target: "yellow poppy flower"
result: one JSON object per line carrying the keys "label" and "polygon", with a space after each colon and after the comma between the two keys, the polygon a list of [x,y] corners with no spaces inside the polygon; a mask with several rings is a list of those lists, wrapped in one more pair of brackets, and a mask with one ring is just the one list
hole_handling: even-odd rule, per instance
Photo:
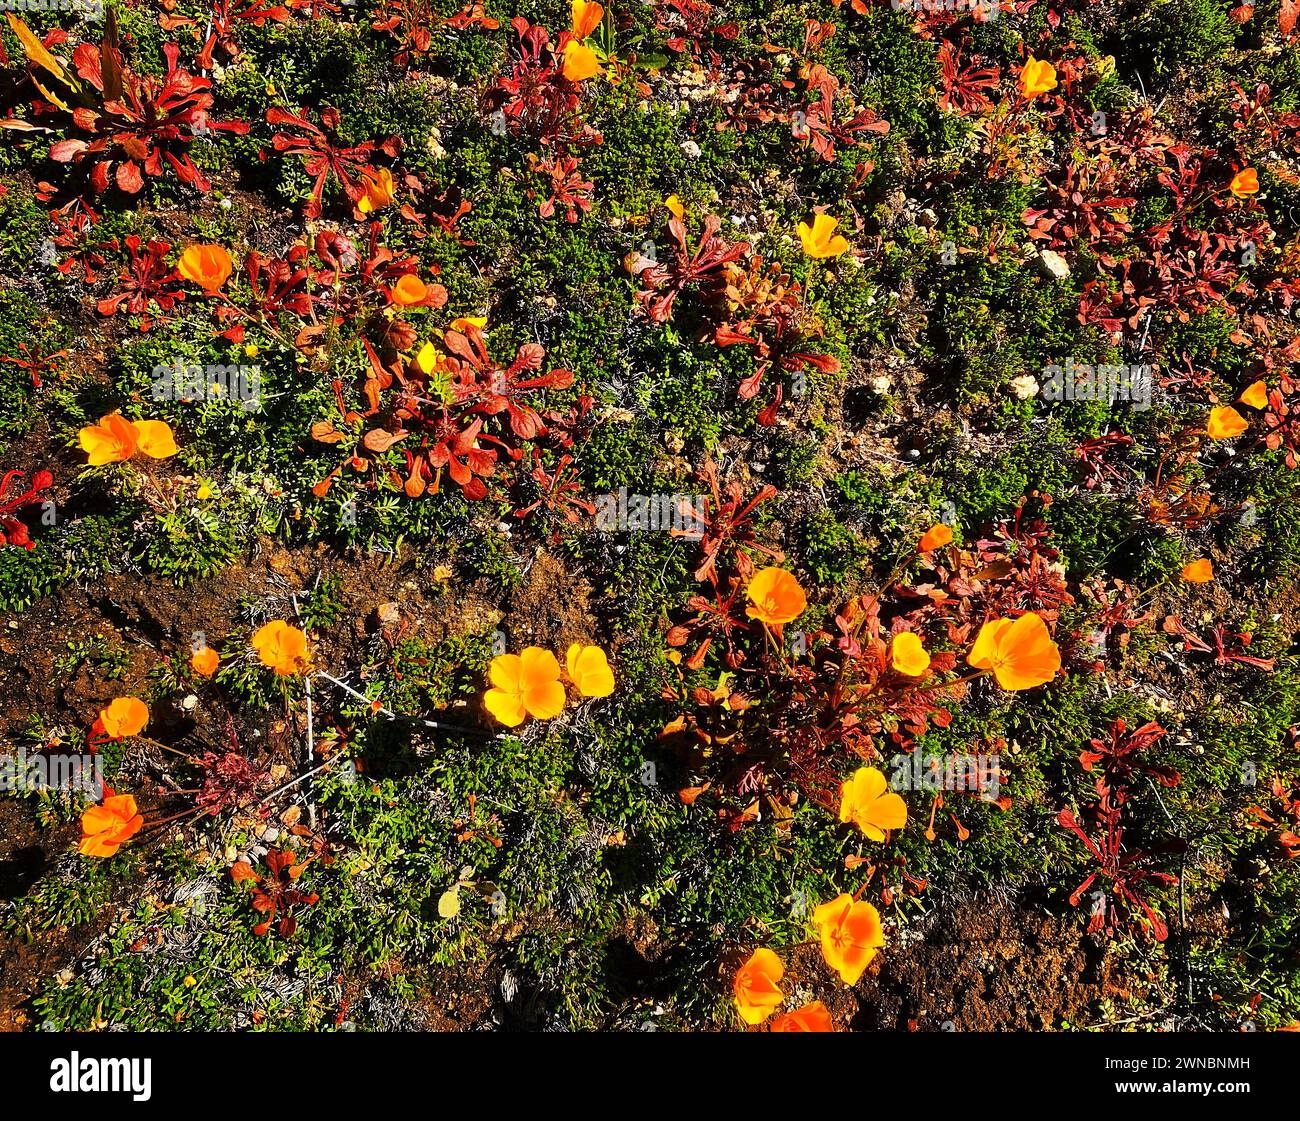
{"label": "yellow poppy flower", "polygon": [[892,665],[895,670],[906,675],[915,677],[924,674],[931,664],[931,657],[925,649],[919,636],[912,632],[902,632],[894,637],[891,645]]}
{"label": "yellow poppy flower", "polygon": [[839,820],[844,823],[854,823],[871,841],[882,842],[886,839],[886,830],[901,829],[907,821],[907,809],[903,798],[895,792],[889,791],[885,775],[875,767],[861,767],[842,784]]}
{"label": "yellow poppy flower", "polygon": [[824,213],[819,213],[814,216],[812,227],[802,221],[797,228],[805,254],[816,259],[828,258],[840,256],[849,249],[849,244],[843,236],[833,233],[839,224],[838,220]]}
{"label": "yellow poppy flower", "polygon": [[604,651],[597,646],[574,643],[568,647],[566,654],[566,670],[568,676],[584,697],[602,697],[610,695],[614,689],[614,678]]}
{"label": "yellow poppy flower", "polygon": [[493,687],[484,694],[484,705],[488,712],[501,723],[509,727],[518,727],[528,715],[538,719],[551,719],[560,714],[565,704],[565,690],[560,681],[560,666],[552,652],[530,645],[518,655],[506,654],[495,657],[489,666],[489,678]]}

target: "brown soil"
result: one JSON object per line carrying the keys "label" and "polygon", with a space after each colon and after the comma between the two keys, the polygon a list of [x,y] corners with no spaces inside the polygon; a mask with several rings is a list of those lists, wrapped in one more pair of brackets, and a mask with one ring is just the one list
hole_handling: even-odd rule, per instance
{"label": "brown soil", "polygon": [[[20,936],[0,937],[0,1031],[24,1030],[30,1026],[30,1019],[23,1006],[41,981],[57,972],[81,952],[98,931],[89,927],[75,930],[61,929],[35,932],[30,943]],[[70,826],[47,829],[39,827],[34,815],[24,802],[0,798],[0,907],[20,897],[30,889],[60,852],[72,842],[75,830]]]}
{"label": "brown soil", "polygon": [[805,944],[791,955],[784,989],[812,986],[808,999],[822,999],[836,1022],[857,1031],[959,1031],[1000,1032],[1057,1030],[1065,1023],[1095,1022],[1096,1004],[1111,993],[1111,965],[1074,914],[1060,917],[1026,906],[983,898],[945,908],[908,931],[918,939],[908,946],[895,938],[853,991],[827,980],[827,969],[817,944]]}

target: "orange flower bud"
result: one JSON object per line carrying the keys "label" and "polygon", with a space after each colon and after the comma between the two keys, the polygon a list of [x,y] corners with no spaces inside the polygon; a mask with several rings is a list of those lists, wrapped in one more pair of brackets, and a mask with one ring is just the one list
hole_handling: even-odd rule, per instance
{"label": "orange flower bud", "polygon": [[830,1012],[821,1001],[814,1001],[796,1010],[783,1014],[773,1021],[769,1028],[770,1032],[833,1032],[834,1028]]}
{"label": "orange flower bud", "polygon": [[219,667],[220,657],[216,651],[206,645],[192,654],[189,660],[190,668],[197,674],[204,677],[211,677]]}
{"label": "orange flower bud", "polygon": [[930,656],[925,649],[919,636],[912,632],[902,632],[895,636],[891,644],[892,658],[892,665],[895,670],[906,675],[916,677],[925,673],[931,662]]}
{"label": "orange flower bud", "polygon": [[1247,167],[1237,173],[1231,181],[1230,186],[1231,193],[1239,199],[1244,199],[1257,193],[1259,189],[1258,175],[1256,169]]}
{"label": "orange flower bud", "polygon": [[1258,380],[1253,383],[1240,395],[1239,400],[1251,408],[1259,410],[1265,408],[1268,403],[1268,391],[1266,381]]}
{"label": "orange flower bud", "polygon": [[819,213],[814,216],[813,224],[799,223],[797,230],[805,254],[815,259],[837,257],[848,251],[849,245],[844,237],[834,233],[839,221],[824,213]]}
{"label": "orange flower bud", "polygon": [[115,699],[107,706],[99,711],[96,726],[108,740],[118,740],[136,735],[144,729],[149,719],[149,710],[143,701],[133,696],[128,696]]}
{"label": "orange flower bud", "polygon": [[924,533],[919,541],[918,546],[919,551],[926,552],[949,544],[953,538],[952,529],[945,524],[937,523]]}
{"label": "orange flower bud", "polygon": [[364,215],[388,206],[394,201],[396,192],[392,174],[387,168],[369,169],[362,172],[364,193],[357,204],[357,209]]}
{"label": "orange flower bud", "polygon": [[1220,406],[1211,409],[1207,423],[1206,432],[1211,439],[1231,439],[1241,435],[1248,428],[1248,423],[1236,410],[1229,406]]}
{"label": "orange flower bud", "polygon": [[829,967],[837,973],[845,984],[854,986],[885,941],[880,915],[874,906],[864,901],[856,901],[849,894],[842,894],[835,899],[819,906],[814,912],[813,922],[819,929],[823,956]]}

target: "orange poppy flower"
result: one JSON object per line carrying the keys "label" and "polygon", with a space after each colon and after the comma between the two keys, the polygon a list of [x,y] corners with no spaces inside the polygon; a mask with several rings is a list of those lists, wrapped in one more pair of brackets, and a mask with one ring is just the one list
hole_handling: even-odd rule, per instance
{"label": "orange poppy flower", "polygon": [[194,244],[185,249],[179,258],[177,269],[181,276],[198,285],[211,295],[221,288],[231,275],[233,264],[229,253],[222,246],[210,244]]}
{"label": "orange poppy flower", "polygon": [[781,1003],[784,997],[778,986],[784,971],[782,962],[774,952],[764,947],[756,950],[735,975],[733,989],[737,1010],[742,1020],[749,1025],[757,1025],[767,1018]]}
{"label": "orange poppy flower", "polygon": [[581,42],[573,40],[564,46],[563,74],[570,82],[579,83],[600,74],[602,69],[598,56],[592,48]]}
{"label": "orange poppy flower", "polygon": [[489,666],[489,677],[493,687],[484,694],[484,706],[493,717],[508,727],[518,727],[528,715],[538,719],[551,719],[560,714],[565,704],[565,690],[560,681],[560,666],[553,653],[535,646],[529,646],[518,655],[506,654],[495,657]]}
{"label": "orange poppy flower", "polygon": [[949,544],[953,538],[952,530],[945,524],[937,523],[922,535],[918,543],[919,551],[926,552]]}
{"label": "orange poppy flower", "polygon": [[814,216],[812,225],[800,222],[797,229],[805,254],[816,259],[836,257],[848,251],[849,245],[844,237],[834,233],[839,221],[824,213],[819,213]]}
{"label": "orange poppy flower", "polygon": [[604,15],[604,10],[602,5],[591,0],[572,0],[571,7],[571,28],[573,36],[580,40],[585,39],[592,35],[600,24]]}
{"label": "orange poppy flower", "polygon": [[1201,558],[1189,563],[1182,568],[1181,576],[1184,581],[1192,583],[1207,583],[1213,580],[1214,576],[1212,563],[1209,559]]}
{"label": "orange poppy flower", "polygon": [[1019,77],[1019,89],[1025,100],[1031,100],[1058,87],[1057,72],[1050,62],[1038,60],[1031,55],[1023,68]]}
{"label": "orange poppy flower", "polygon": [[412,273],[401,277],[392,288],[392,299],[394,303],[403,306],[413,306],[425,303],[428,297],[429,290],[427,285],[417,276]]}
{"label": "orange poppy flower", "polygon": [[925,649],[919,636],[912,632],[902,632],[895,636],[891,643],[892,665],[895,670],[906,675],[915,677],[924,674],[931,664],[931,657]]}
{"label": "orange poppy flower", "polygon": [[1240,395],[1239,400],[1250,407],[1258,410],[1266,407],[1268,403],[1268,391],[1266,381],[1258,380],[1253,383]]}
{"label": "orange poppy flower", "polygon": [[138,451],[154,459],[165,459],[177,454],[179,450],[170,427],[166,422],[157,420],[142,420],[133,422],[138,438]]}
{"label": "orange poppy flower", "polygon": [[78,434],[79,445],[88,455],[88,461],[91,466],[100,466],[108,463],[124,461],[134,455],[138,445],[139,436],[133,424],[118,413],[113,413],[101,418],[99,424],[83,427]]}
{"label": "orange poppy flower", "polygon": [[1259,189],[1258,175],[1256,169],[1248,167],[1236,173],[1231,181],[1230,186],[1231,193],[1239,199],[1244,199],[1257,193]]}
{"label": "orange poppy flower", "polygon": [[804,611],[807,605],[806,595],[792,574],[778,567],[767,567],[756,573],[751,579],[745,592],[751,604],[746,610],[747,616],[769,625],[779,626],[792,621]]}
{"label": "orange poppy flower", "polygon": [[874,906],[864,901],[856,901],[849,894],[841,894],[835,899],[821,905],[814,911],[813,922],[819,929],[823,956],[829,967],[837,973],[845,984],[854,986],[885,941],[880,915]]}
{"label": "orange poppy flower", "polygon": [[357,209],[363,214],[368,214],[388,206],[394,201],[396,192],[393,177],[390,170],[386,168],[375,169],[371,168],[363,172],[364,192],[357,204]]}
{"label": "orange poppy flower", "polygon": [[1211,439],[1232,439],[1242,434],[1248,426],[1247,422],[1236,410],[1229,406],[1220,406],[1211,409],[1206,428],[1207,434]]}
{"label": "orange poppy flower", "polygon": [[144,702],[132,695],[115,699],[99,711],[96,727],[108,740],[119,740],[136,735],[146,727],[149,719],[149,709]]}
{"label": "orange poppy flower", "polygon": [[250,642],[262,663],[273,669],[278,676],[300,674],[310,667],[310,659],[305,632],[283,620],[274,620],[261,626],[251,637]]}
{"label": "orange poppy flower", "polygon": [[886,839],[886,830],[901,829],[907,821],[907,806],[900,795],[887,789],[887,780],[879,769],[861,766],[841,787],[840,822],[856,824],[870,840],[880,842]]}
{"label": "orange poppy flower", "polygon": [[566,669],[568,677],[584,697],[602,697],[610,695],[614,689],[614,678],[604,651],[596,646],[574,643],[569,646],[566,655]]}
{"label": "orange poppy flower", "polygon": [[199,650],[193,652],[189,660],[189,664],[192,670],[197,674],[204,677],[211,677],[219,667],[220,657],[216,651],[206,645]]}
{"label": "orange poppy flower", "polygon": [[138,451],[155,459],[164,459],[176,454],[178,449],[169,426],[163,421],[150,420],[130,422],[116,412],[102,417],[98,425],[86,426],[79,431],[78,438],[80,446],[88,455],[88,465],[95,466],[128,460]]}
{"label": "orange poppy flower", "polygon": [[78,848],[80,854],[93,857],[104,858],[113,856],[121,844],[139,832],[143,824],[143,817],[139,814],[136,802],[132,795],[110,795],[106,796],[101,805],[89,807],[83,814],[81,820],[82,836]]}
{"label": "orange poppy flower", "polygon": [[1013,691],[1026,690],[1045,683],[1054,677],[1061,665],[1059,650],[1041,617],[1034,613],[1027,613],[1018,618],[990,620],[983,625],[968,656],[968,663],[978,669],[991,670],[1002,688]]}
{"label": "orange poppy flower", "polygon": [[783,1014],[773,1021],[769,1028],[770,1032],[833,1032],[834,1028],[830,1012],[821,1001],[814,1001],[796,1010]]}

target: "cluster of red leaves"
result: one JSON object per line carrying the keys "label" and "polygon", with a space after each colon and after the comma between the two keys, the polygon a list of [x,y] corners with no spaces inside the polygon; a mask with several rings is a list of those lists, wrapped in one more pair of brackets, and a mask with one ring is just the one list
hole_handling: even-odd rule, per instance
{"label": "cluster of red leaves", "polygon": [[[34,100],[36,112],[43,121],[52,118],[72,134],[50,145],[50,159],[86,171],[91,190],[97,195],[107,190],[111,181],[126,194],[140,193],[146,176],[161,177],[169,166],[180,181],[206,193],[212,186],[187,153],[196,136],[221,129],[241,135],[249,131],[247,122],[213,120],[210,115],[214,102],[209,79],[195,76],[179,63],[179,48],[172,42],[162,46],[168,69],[161,78],[137,74],[125,65],[117,45],[115,25],[110,12],[101,46],[81,42],[72,53],[71,66],[83,84],[74,83],[69,96],[78,103],[70,110],[42,97]],[[40,197],[51,198],[56,188],[44,183],[40,185]]]}
{"label": "cluster of red leaves", "polygon": [[[302,6],[299,0],[291,0],[287,5],[275,3],[270,0],[211,0],[211,9],[202,34],[207,34],[203,46],[195,61],[198,69],[211,70],[215,63],[215,52],[219,49],[229,59],[237,59],[242,53],[237,41],[237,33],[240,26],[249,25],[261,28],[269,21],[284,24],[291,20],[290,8]],[[164,13],[159,16],[160,27],[167,32],[188,27],[197,36],[201,35],[196,20]],[[164,0],[164,8],[173,9],[176,0]]]}
{"label": "cluster of red leaves", "polygon": [[[1214,311],[1230,319],[1234,343],[1256,345],[1256,361],[1248,379],[1265,378],[1270,389],[1257,444],[1267,450],[1284,449],[1288,467],[1298,463],[1295,365],[1300,349],[1286,318],[1300,299],[1300,269],[1284,249],[1271,272],[1263,265],[1276,241],[1265,210],[1252,195],[1237,199],[1227,187],[1237,171],[1277,151],[1300,151],[1300,114],[1275,111],[1268,85],[1260,84],[1249,91],[1235,85],[1233,139],[1222,150],[1189,145],[1158,128],[1149,109],[1111,116],[1097,136],[1086,127],[1073,136],[1058,172],[1046,175],[1045,198],[1022,215],[1031,238],[1056,251],[1084,250],[1096,273],[1083,283],[1078,319],[1113,334],[1140,329],[1143,348],[1156,360],[1162,390],[1213,402],[1214,371],[1196,366],[1187,354],[1167,348],[1175,324]],[[1179,491],[1185,472],[1170,469],[1162,457],[1160,478],[1148,486],[1148,514],[1159,523],[1188,526],[1216,513],[1205,496]],[[1079,450],[1089,470],[1088,487],[1119,478],[1103,460],[1120,445],[1114,437]],[[1154,190],[1165,194],[1168,217],[1138,232],[1130,224],[1135,199]],[[944,68],[954,104],[974,104],[962,90],[955,48]],[[1191,462],[1205,441],[1178,438],[1180,462]],[[1063,112],[1080,117],[1074,98],[1064,98]]]}
{"label": "cluster of red leaves", "polygon": [[[1074,603],[1059,554],[1051,543],[1052,532],[1046,517],[1052,505],[1051,495],[1034,493],[1022,499],[1011,518],[995,526],[991,537],[976,540],[968,550],[937,550],[931,555],[927,579],[912,584],[899,582],[896,595],[904,602],[905,617],[919,632],[921,623],[936,616],[944,622],[953,645],[967,647],[985,618],[1013,617],[1032,610],[1049,623],[1056,621],[1062,608]],[[908,611],[906,604],[917,605]]]}
{"label": "cluster of red leaves", "polygon": [[485,106],[490,119],[507,133],[523,135],[540,144],[544,150],[542,157],[530,161],[532,171],[543,178],[550,191],[539,205],[539,214],[546,218],[562,208],[568,221],[575,222],[579,211],[589,211],[592,183],[581,178],[579,153],[583,147],[601,143],[604,138],[581,117],[581,86],[563,76],[564,46],[573,36],[567,30],[553,43],[549,31],[518,16],[510,24],[519,37],[519,52],[508,75],[499,77],[487,95]]}
{"label": "cluster of red leaves", "polygon": [[[746,132],[752,125],[767,125],[778,122],[789,126],[791,138],[826,162],[835,160],[841,148],[859,148],[867,137],[887,135],[890,127],[874,110],[858,103],[835,75],[813,57],[835,36],[836,24],[807,19],[803,47],[791,53],[786,68],[778,71],[771,56],[737,59],[733,70],[723,79],[725,119],[714,126],[720,131],[730,129]],[[863,178],[875,165],[868,160],[858,165],[858,175]]]}
{"label": "cluster of red leaves", "polygon": [[58,367],[68,356],[68,351],[63,349],[47,352],[41,342],[37,341],[30,344],[23,342],[17,343],[20,355],[0,355],[0,362],[10,364],[27,371],[31,379],[33,388],[38,389],[43,385],[42,376],[57,371]]}
{"label": "cluster of red leaves", "polygon": [[267,777],[265,772],[256,766],[244,755],[235,749],[220,754],[205,752],[202,759],[204,774],[202,785],[196,799],[196,808],[202,812],[215,816],[225,810],[246,807],[251,803]]}
{"label": "cluster of red leaves", "polygon": [[[570,155],[555,155],[539,160],[535,158],[530,160],[532,170],[547,181],[546,197],[539,203],[538,212],[541,217],[548,218],[562,208],[569,224],[577,223],[579,212],[590,212],[592,205],[591,193],[594,187],[594,182],[582,178],[578,157]],[[535,199],[540,192],[530,188],[528,197]]]}
{"label": "cluster of red leaves", "polygon": [[[417,276],[421,266],[414,255],[395,253],[380,242],[380,224],[369,223],[366,240],[360,243],[334,230],[320,229],[308,244],[294,244],[283,257],[267,257],[252,249],[243,262],[249,291],[239,307],[227,303],[216,306],[216,315],[220,321],[250,320],[260,322],[273,332],[293,331],[294,344],[305,354],[312,357],[330,339],[347,346],[359,339],[377,363],[379,354],[395,354],[409,349],[416,340],[416,331],[404,320],[386,314],[395,305],[394,291],[404,278]],[[421,307],[437,309],[445,305],[448,296],[444,287],[436,282],[425,284]],[[224,333],[234,341],[242,341],[245,323],[238,322]],[[383,384],[366,387],[373,405]],[[436,267],[424,271],[437,275]]]}
{"label": "cluster of red leaves", "polygon": [[[841,82],[819,63],[806,67],[801,76],[805,84],[805,103],[792,121],[792,134],[825,161],[835,160],[838,146],[853,148],[859,146],[861,134],[879,136],[887,134],[891,126],[870,108],[850,102],[846,108],[837,108],[837,95],[842,92]],[[867,172],[873,166],[868,161]]]}
{"label": "cluster of red leaves", "polygon": [[319,894],[302,891],[296,884],[314,857],[299,863],[294,853],[273,848],[266,856],[267,873],[260,876],[247,861],[239,861],[231,866],[231,877],[236,883],[251,882],[255,885],[252,895],[252,907],[264,918],[253,927],[253,932],[260,936],[266,935],[274,924],[280,937],[290,938],[297,930],[297,918],[295,908],[312,905],[319,901]]}
{"label": "cluster of red leaves", "polygon": [[[463,331],[447,330],[442,341],[447,353],[427,370],[419,361],[399,358],[388,364],[372,349],[366,412],[349,411],[338,398],[343,421],[355,433],[364,430],[358,442],[361,451],[377,457],[399,444],[406,461],[405,479],[391,471],[390,480],[412,498],[439,492],[444,471],[469,501],[487,497],[486,480],[495,476],[500,461],[515,463],[523,458],[525,443],[549,438],[562,449],[572,446],[574,429],[591,405],[590,398],[581,398],[571,414],[539,413],[540,394],[549,389],[565,389],[573,383],[572,372],[559,368],[540,373],[546,351],[536,343],[523,344],[508,365],[498,362],[491,355],[480,329],[470,324]],[[539,461],[532,478],[550,491],[549,502],[572,505],[573,487],[555,482],[569,463],[562,462],[550,478]],[[349,437],[330,420],[313,425],[313,437],[326,443],[341,443]],[[354,470],[368,470],[371,459],[355,452],[349,463]],[[339,473],[337,469],[315,489],[322,495]],[[435,390],[435,383],[446,387],[445,395]]]}
{"label": "cluster of red leaves", "polygon": [[529,476],[537,489],[538,497],[532,502],[513,511],[515,517],[525,518],[539,508],[543,508],[571,524],[578,524],[581,512],[591,516],[596,513],[596,505],[580,497],[582,488],[573,465],[573,457],[567,454],[560,454],[552,471],[547,471],[540,449],[533,447],[534,468]]}
{"label": "cluster of red leaves", "polygon": [[[1289,468],[1295,469],[1300,455],[1300,379],[1288,369],[1278,371],[1276,385],[1269,390],[1267,405],[1264,412],[1265,429],[1263,437],[1264,444],[1269,450],[1285,448],[1285,462]],[[1293,349],[1300,350],[1300,338],[1293,342]]]}
{"label": "cluster of red leaves", "polygon": [[940,62],[942,90],[939,100],[941,108],[964,116],[982,113],[992,109],[993,104],[987,93],[998,88],[1001,76],[1000,66],[981,66],[980,61],[970,64],[962,64],[961,53],[967,45],[945,39],[941,44],[938,57]]}
{"label": "cluster of red leaves", "polygon": [[280,129],[272,138],[273,146],[278,153],[302,156],[305,171],[313,182],[311,196],[303,206],[306,218],[317,218],[321,214],[323,195],[327,181],[332,175],[354,205],[360,201],[366,190],[366,173],[373,171],[372,160],[377,153],[395,160],[403,145],[399,137],[391,136],[381,142],[367,141],[357,145],[347,144],[338,137],[341,118],[337,108],[326,106],[320,112],[320,125],[313,124],[304,109],[299,115],[277,107],[267,109],[266,119],[270,125]]}
{"label": "cluster of red leaves", "polygon": [[1174,787],[1180,780],[1179,773],[1171,768],[1149,762],[1144,757],[1145,753],[1167,733],[1157,722],[1149,722],[1131,731],[1122,719],[1117,719],[1112,724],[1105,739],[1095,738],[1090,740],[1088,748],[1080,754],[1079,761],[1084,771],[1091,773],[1098,771],[1097,789],[1131,784],[1135,777],[1144,776],[1166,787]]}
{"label": "cluster of red leaves", "polygon": [[735,40],[739,34],[739,26],[733,22],[719,20],[714,6],[705,0],[655,0],[657,29],[670,34],[665,46],[674,52],[688,54],[698,63],[706,62],[715,71],[721,66],[722,60],[716,46]]}
{"label": "cluster of red leaves", "polygon": [[[699,336],[721,346],[744,345],[753,349],[754,372],[742,380],[737,393],[743,401],[757,396],[764,376],[772,367],[784,375],[814,370],[832,374],[840,369],[837,358],[808,348],[811,341],[821,334],[821,324],[803,302],[800,286],[774,265],[766,265],[746,242],[732,242],[718,234],[722,219],[714,215],[707,216],[697,244],[691,245],[685,220],[673,214],[666,225],[672,242],[662,255],[656,249],[654,257],[635,252],[629,255],[624,265],[642,286],[636,295],[641,311],[655,324],[671,321],[678,297],[691,291],[706,317]],[[773,425],[784,391],[778,383],[772,400],[759,415],[760,423]]]}
{"label": "cluster of red leaves", "polygon": [[1260,829],[1276,829],[1278,842],[1288,859],[1300,858],[1300,784],[1290,786],[1279,776],[1274,776],[1270,786],[1270,792],[1276,804],[1271,813],[1263,807],[1254,804],[1246,809],[1252,819],[1251,826]]}
{"label": "cluster of red leaves", "polygon": [[735,479],[723,487],[714,461],[708,457],[697,477],[709,490],[698,506],[682,498],[681,522],[692,530],[673,529],[673,536],[697,538],[701,555],[693,578],[709,586],[709,594],[692,596],[686,606],[695,616],[687,622],[671,627],[666,640],[670,646],[679,648],[696,641],[696,649],[684,662],[690,670],[699,670],[716,641],[726,648],[725,662],[733,671],[745,661],[745,653],[735,639],[751,627],[741,616],[739,603],[745,582],[753,574],[755,553],[779,564],[783,555],[757,542],[754,519],[758,507],[777,496],[777,489],[769,483],[748,499]]}
{"label": "cluster of red leaves", "polygon": [[1087,930],[1114,936],[1117,930],[1149,931],[1156,941],[1165,941],[1169,931],[1143,894],[1148,883],[1162,888],[1177,884],[1179,877],[1152,867],[1159,857],[1179,852],[1184,846],[1180,840],[1168,840],[1144,849],[1125,843],[1125,811],[1134,781],[1143,778],[1166,787],[1178,785],[1181,777],[1175,769],[1148,761],[1144,756],[1167,732],[1154,721],[1130,730],[1123,720],[1116,719],[1104,738],[1094,738],[1080,756],[1082,769],[1097,776],[1094,783],[1096,800],[1086,815],[1094,821],[1094,836],[1090,836],[1074,813],[1066,808],[1058,816],[1058,823],[1076,835],[1099,865],[1070,895],[1070,904],[1075,907],[1100,876],[1109,886],[1108,893],[1098,892]]}
{"label": "cluster of red leaves", "polygon": [[[834,634],[809,636],[820,673],[812,681],[815,703],[814,718],[805,726],[792,729],[791,757],[798,767],[801,785],[822,802],[834,796],[836,769],[830,765],[844,750],[867,760],[909,750],[930,724],[945,728],[952,717],[946,705],[965,696],[965,684],[949,684],[941,675],[956,668],[956,651],[969,648],[980,626],[987,618],[1014,617],[1032,611],[1051,623],[1073,599],[1044,514],[1052,505],[1049,495],[1024,498],[1012,517],[967,549],[950,546],[919,555],[923,580],[896,582],[891,591],[853,600],[836,616]],[[920,680],[893,672],[887,653],[893,637],[904,630],[944,641],[952,649],[932,653],[931,672]],[[1028,513],[1031,500],[1039,509]]]}
{"label": "cluster of red leaves", "polygon": [[[185,299],[179,274],[165,259],[172,247],[169,242],[152,239],[146,243],[136,235],[129,235],[124,243],[127,254],[118,276],[118,288],[115,293],[98,301],[97,307],[100,314],[110,316],[123,310],[142,317],[141,330],[148,331],[156,320],[151,308],[167,313],[177,303]],[[119,253],[122,245],[115,239],[106,246]]]}
{"label": "cluster of red leaves", "polygon": [[[703,476],[712,491],[702,510],[686,511],[704,524],[697,577],[709,587],[686,604],[690,617],[670,627],[667,640],[672,648],[695,647],[680,666],[694,672],[705,668],[711,654],[720,655],[726,673],[716,688],[688,687],[685,677],[664,695],[683,707],[660,737],[682,753],[691,769],[707,773],[707,786],[723,800],[719,812],[735,827],[760,815],[763,804],[779,820],[787,816],[792,794],[806,796],[834,811],[845,758],[871,761],[909,750],[930,727],[946,727],[952,719],[948,705],[964,696],[966,684],[952,679],[959,651],[969,646],[984,620],[1035,611],[1050,621],[1072,600],[1044,519],[1026,515],[1024,503],[1012,519],[969,550],[952,547],[904,558],[904,566],[920,564],[922,578],[911,584],[890,579],[880,593],[853,598],[836,613],[833,628],[798,635],[788,655],[781,636],[746,617],[744,587],[762,548],[755,539],[752,517],[757,506],[776,495],[767,487],[746,502],[738,486],[722,491],[711,470]],[[890,653],[893,637],[907,630],[950,648],[932,652],[929,672],[919,679],[894,670]],[[740,795],[746,804],[737,812],[730,798]]]}
{"label": "cluster of red leaves", "polygon": [[625,267],[643,285],[636,297],[644,313],[656,324],[672,320],[674,303],[687,289],[695,289],[703,302],[720,302],[726,280],[725,267],[745,256],[749,249],[748,243],[729,241],[718,234],[722,219],[714,215],[707,216],[697,244],[693,249],[688,239],[685,220],[673,214],[668,220],[667,228],[673,243],[669,246],[667,260],[658,260],[658,252],[652,257],[637,253],[630,254]]}
{"label": "cluster of red leaves", "polygon": [[399,66],[407,67],[429,55],[435,34],[444,30],[459,31],[479,27],[485,30],[493,30],[500,26],[498,21],[486,16],[483,5],[476,0],[465,4],[461,11],[451,16],[444,16],[437,5],[430,0],[384,0],[377,17],[371,24],[372,29],[390,33],[400,44],[393,61]]}
{"label": "cluster of red leaves", "polygon": [[53,475],[47,470],[38,470],[32,477],[28,489],[11,497],[9,493],[11,484],[24,478],[24,471],[10,470],[0,478],[0,547],[17,546],[30,550],[34,548],[27,525],[15,515],[21,508],[41,502],[41,492],[53,485]]}
{"label": "cluster of red leaves", "polygon": [[56,268],[65,275],[71,275],[76,268],[86,285],[94,284],[107,261],[105,254],[113,249],[112,241],[90,241],[90,235],[101,216],[79,197],[51,210],[47,213],[52,224],[50,239],[56,251],[62,251],[67,255],[56,263]]}
{"label": "cluster of red leaves", "polygon": [[1246,653],[1253,638],[1249,633],[1231,631],[1223,622],[1217,623],[1211,630],[1206,641],[1187,628],[1178,615],[1169,615],[1162,624],[1163,631],[1182,640],[1184,653],[1214,654],[1214,665],[1225,666],[1236,662],[1270,672],[1275,666],[1275,658],[1261,658]]}
{"label": "cluster of red leaves", "polygon": [[[1170,842],[1147,849],[1126,847],[1121,803],[1116,805],[1117,791],[1114,797],[1103,798],[1096,806],[1098,821],[1094,837],[1090,837],[1071,810],[1065,809],[1058,816],[1059,825],[1075,833],[1099,865],[1070,896],[1071,905],[1077,905],[1084,894],[1100,877],[1109,884],[1110,893],[1101,894],[1091,913],[1088,930],[1092,933],[1103,931],[1112,938],[1117,931],[1126,929],[1149,930],[1156,941],[1164,942],[1168,935],[1167,926],[1143,895],[1147,883],[1160,887],[1177,885],[1177,875],[1156,870],[1151,864],[1159,857],[1179,850],[1179,842]],[[1145,916],[1146,926],[1137,921],[1139,911]]]}

